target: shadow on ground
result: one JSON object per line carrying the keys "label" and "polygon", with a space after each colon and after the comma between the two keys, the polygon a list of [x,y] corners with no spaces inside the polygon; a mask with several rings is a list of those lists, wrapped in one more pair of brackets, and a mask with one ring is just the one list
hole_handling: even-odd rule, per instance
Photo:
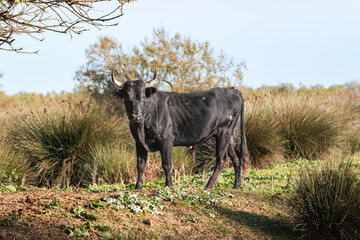
{"label": "shadow on ground", "polygon": [[8,226],[0,226],[0,238],[5,240],[9,239],[28,240],[38,240],[40,239],[45,240],[66,239],[68,238],[64,231],[54,224],[48,223],[38,223],[40,222],[33,223],[26,223],[21,221],[19,222],[15,222]]}
{"label": "shadow on ground", "polygon": [[272,239],[298,239],[301,235],[297,232],[293,231],[295,224],[287,220],[283,219],[265,216],[254,213],[243,211],[234,211],[230,209],[222,207],[215,207],[214,209],[222,216],[227,218],[232,221],[236,221],[242,225],[246,225],[256,232],[271,238]]}

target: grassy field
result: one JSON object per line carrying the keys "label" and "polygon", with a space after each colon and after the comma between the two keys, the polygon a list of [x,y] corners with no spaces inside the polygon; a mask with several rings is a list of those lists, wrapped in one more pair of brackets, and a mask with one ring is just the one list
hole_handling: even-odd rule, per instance
{"label": "grassy field", "polygon": [[[234,175],[230,162],[217,181],[215,189],[205,192],[204,187],[211,174],[214,162],[215,142],[211,141],[191,149],[184,147],[174,148],[173,156],[174,166],[173,172],[175,188],[164,188],[160,153],[149,154],[145,176],[145,185],[142,191],[134,191],[136,176],[136,156],[133,139],[130,133],[127,119],[120,107],[107,107],[78,93],[47,96],[23,95],[6,99],[5,104],[0,103],[0,239],[62,239],[67,238],[112,239],[184,239],[188,238],[207,239],[297,239],[305,233],[316,234],[321,226],[326,234],[318,239],[359,239],[360,219],[360,186],[359,181],[360,123],[359,91],[351,90],[341,87],[333,89],[301,89],[294,91],[265,87],[258,90],[244,89],[246,100],[245,116],[247,140],[251,164],[241,189],[233,190]],[[340,170],[335,165],[348,158],[354,159],[350,164],[355,173],[349,170]],[[334,166],[323,168],[328,162],[337,162]],[[302,175],[303,185],[297,184]],[[293,203],[300,207],[295,210]],[[14,106],[21,103],[22,107]]]}
{"label": "grassy field", "polygon": [[[75,189],[71,188],[59,189],[31,188],[20,186],[3,186],[0,201],[0,238],[9,239],[63,239],[67,237],[97,239],[187,239],[191,238],[200,239],[298,239],[301,235],[300,231],[294,231],[296,225],[287,201],[293,190],[300,169],[309,165],[316,166],[321,165],[323,161],[315,161],[300,160],[260,170],[250,169],[240,190],[234,190],[230,188],[233,183],[233,170],[224,170],[217,182],[215,189],[208,191],[203,188],[210,174],[185,175],[176,177],[174,188],[163,187],[164,181],[146,182],[144,189],[140,191],[134,190],[134,184],[98,185]],[[354,163],[357,170],[360,169],[359,160]]]}

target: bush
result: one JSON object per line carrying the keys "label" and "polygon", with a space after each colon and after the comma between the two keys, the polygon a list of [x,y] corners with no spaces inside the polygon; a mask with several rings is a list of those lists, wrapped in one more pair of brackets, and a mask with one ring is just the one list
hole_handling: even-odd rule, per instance
{"label": "bush", "polygon": [[279,118],[281,129],[281,134],[285,140],[285,152],[288,157],[297,158],[316,159],[328,152],[331,147],[338,146],[340,138],[340,131],[343,124],[341,114],[333,110],[314,97],[294,95],[289,95],[291,96],[280,99],[278,105]]}
{"label": "bush", "polygon": [[17,150],[24,153],[28,160],[30,165],[36,172],[38,185],[43,186],[55,186],[64,187],[72,185],[81,185],[90,180],[85,178],[83,166],[89,161],[91,161],[92,153],[97,147],[104,146],[109,143],[119,141],[119,137],[117,129],[117,125],[119,121],[117,117],[108,115],[104,110],[89,103],[82,103],[74,104],[63,101],[61,104],[54,104],[45,108],[34,110],[26,110],[17,115],[14,126],[9,133],[10,142],[14,145]]}
{"label": "bush", "polygon": [[308,167],[301,171],[300,176],[297,182],[297,188],[290,200],[290,204],[299,222],[300,230],[302,230],[304,235],[314,239],[360,239],[360,184],[356,174],[352,168],[352,162],[343,160],[339,163],[328,163],[319,170],[314,168],[312,169]]}

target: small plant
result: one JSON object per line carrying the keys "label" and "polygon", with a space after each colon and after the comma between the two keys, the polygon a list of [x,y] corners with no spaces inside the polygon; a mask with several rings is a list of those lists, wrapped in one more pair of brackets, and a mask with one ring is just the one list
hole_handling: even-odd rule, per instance
{"label": "small plant", "polygon": [[111,184],[113,185],[104,184],[100,185],[96,184],[92,184],[83,189],[85,191],[93,193],[108,192],[117,192],[121,190],[124,190],[124,185],[122,184]]}
{"label": "small plant", "polygon": [[215,217],[220,215],[217,211],[212,208],[206,208],[196,211],[200,214],[205,214],[209,216],[211,218],[215,218]]}
{"label": "small plant", "polygon": [[12,185],[8,185],[6,186],[5,187],[6,191],[9,192],[16,192],[17,190],[18,189],[14,186]]}
{"label": "small plant", "polygon": [[90,227],[86,225],[80,226],[75,226],[61,225],[61,228],[65,230],[69,237],[90,237],[89,231],[88,230]]}
{"label": "small plant", "polygon": [[103,232],[108,232],[112,229],[108,226],[99,224],[97,224],[93,226],[96,230]]}
{"label": "small plant", "polygon": [[4,217],[0,218],[0,226],[9,227],[13,226],[15,225],[15,221],[13,216],[7,216],[9,217]]}
{"label": "small plant", "polygon": [[211,193],[213,196],[220,197],[226,197],[233,198],[233,194],[223,190],[214,190],[216,191],[212,191]]}
{"label": "small plant", "polygon": [[290,200],[290,204],[300,224],[300,229],[304,235],[308,235],[312,238],[321,239],[360,239],[360,184],[356,174],[352,168],[352,162],[343,160],[339,163],[328,163],[319,170],[308,167],[301,171],[299,179],[297,183],[297,188]]}
{"label": "small plant", "polygon": [[99,220],[99,217],[94,214],[91,214],[89,213],[81,207],[79,205],[78,207],[74,207],[70,209],[70,213],[71,212],[73,217],[96,221]]}
{"label": "small plant", "polygon": [[180,219],[187,222],[193,222],[193,223],[197,222],[198,218],[198,217],[187,214],[186,214],[182,216],[181,215]]}
{"label": "small plant", "polygon": [[49,208],[58,208],[61,204],[61,200],[56,198],[51,201],[46,203],[45,205]]}
{"label": "small plant", "polygon": [[98,200],[96,200],[88,205],[88,209],[97,209],[101,208],[112,207],[116,209],[120,209],[127,208],[136,213],[144,213],[148,212],[154,214],[161,213],[158,211],[164,208],[157,199],[146,197],[140,197],[136,194],[129,192],[121,192],[116,195],[105,196]]}
{"label": "small plant", "polygon": [[90,237],[89,230],[98,231],[97,234],[99,237],[110,238],[111,236],[108,232],[112,229],[108,226],[100,224],[92,224],[92,223],[88,221],[83,225],[78,226],[74,226],[64,225],[66,224],[61,225],[61,228],[65,230],[69,237]]}

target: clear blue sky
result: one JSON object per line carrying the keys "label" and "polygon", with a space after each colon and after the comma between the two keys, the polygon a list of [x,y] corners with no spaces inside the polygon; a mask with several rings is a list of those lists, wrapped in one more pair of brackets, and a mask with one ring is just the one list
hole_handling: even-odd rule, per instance
{"label": "clear blue sky", "polygon": [[212,47],[218,51],[222,50],[229,56],[238,61],[246,61],[248,70],[245,72],[244,85],[257,88],[263,85],[275,85],[281,83],[291,83],[295,86],[302,85],[309,86],[320,84],[327,86],[344,83],[354,80],[360,80],[360,1],[356,0],[227,0],[221,1],[205,0],[140,0],[125,6],[125,15],[119,19],[119,26],[93,30],[71,38],[67,35],[44,34],[45,39],[42,43],[31,39],[20,39],[16,41],[28,50],[40,50],[39,55],[26,55],[0,51],[0,71],[4,76],[0,80],[0,89],[8,94],[14,94],[21,91],[45,93],[51,91],[71,91],[76,83],[73,79],[75,72],[85,61],[85,49],[98,40],[98,36],[110,36],[116,38],[129,48],[151,34],[153,27],[164,27],[172,33],[178,32],[200,41],[209,41]]}

